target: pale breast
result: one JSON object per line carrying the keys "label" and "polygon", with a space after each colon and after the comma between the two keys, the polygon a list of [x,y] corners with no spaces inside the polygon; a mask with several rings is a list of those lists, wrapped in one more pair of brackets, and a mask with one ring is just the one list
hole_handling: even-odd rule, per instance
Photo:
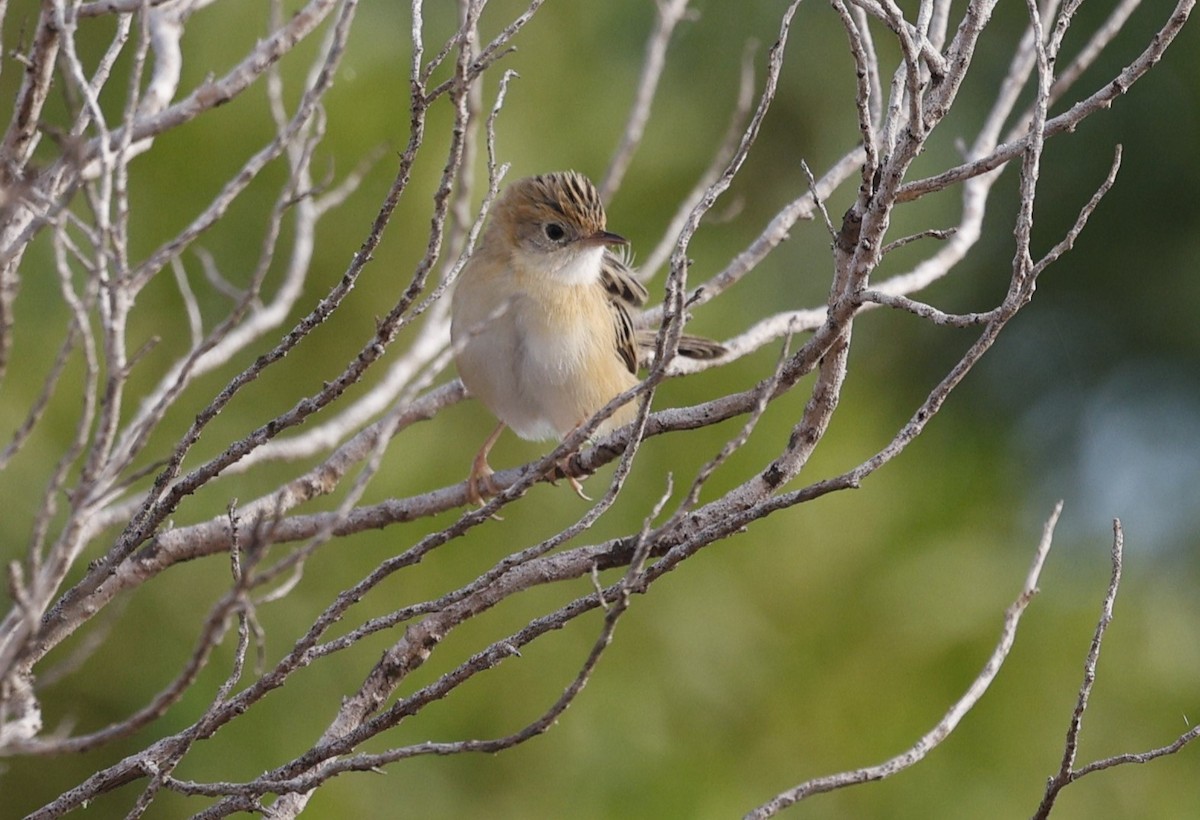
{"label": "pale breast", "polygon": [[[523,301],[517,315],[521,333],[522,355],[518,357],[518,381],[521,391],[537,398],[539,420],[548,423],[563,437],[617,395],[637,383],[636,377],[628,371],[616,350],[611,310],[602,287],[597,283],[580,287],[557,287],[550,285],[534,299]],[[605,431],[628,421],[632,414],[632,406],[625,406],[601,427]]]}
{"label": "pale breast", "polygon": [[[599,277],[600,254],[588,251],[549,275],[525,276],[512,272],[525,266],[509,264],[490,269],[477,266],[465,272],[456,287],[451,332],[459,374],[470,392],[522,438],[537,440],[564,436],[637,381],[617,352],[613,309]],[[609,418],[600,430],[604,432],[629,421],[634,411],[630,404]]]}

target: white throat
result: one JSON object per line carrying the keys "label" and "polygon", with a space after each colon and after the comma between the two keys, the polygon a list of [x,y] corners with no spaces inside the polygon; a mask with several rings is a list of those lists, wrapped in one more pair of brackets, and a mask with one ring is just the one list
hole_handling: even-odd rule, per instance
{"label": "white throat", "polygon": [[573,285],[586,285],[597,281],[600,277],[603,255],[606,249],[602,246],[592,246],[573,254],[567,262],[554,273],[554,278],[566,284]]}

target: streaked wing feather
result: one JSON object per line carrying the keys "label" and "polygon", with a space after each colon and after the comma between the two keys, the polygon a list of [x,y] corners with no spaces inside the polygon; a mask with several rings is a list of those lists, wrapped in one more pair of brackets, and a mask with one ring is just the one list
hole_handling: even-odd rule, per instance
{"label": "streaked wing feather", "polygon": [[[636,278],[628,265],[616,255],[606,252],[602,259],[600,282],[608,295],[614,316],[615,336],[617,352],[631,373],[636,373],[640,364],[644,365],[652,360],[657,330],[650,328],[635,329],[630,309],[643,306],[648,300],[648,291]],[[679,346],[679,354],[692,359],[705,360],[718,358],[726,352],[726,348],[718,342],[689,334],[683,334]]]}
{"label": "streaked wing feather", "polygon": [[629,372],[636,375],[639,361],[638,354],[637,338],[629,312],[622,302],[616,299],[610,299],[609,303],[612,311],[615,334],[614,335],[616,352],[625,364]]}
{"label": "streaked wing feather", "polygon": [[635,278],[631,269],[612,253],[606,252],[602,258],[600,281],[611,297],[633,307],[640,307],[647,302],[649,294],[645,287]]}

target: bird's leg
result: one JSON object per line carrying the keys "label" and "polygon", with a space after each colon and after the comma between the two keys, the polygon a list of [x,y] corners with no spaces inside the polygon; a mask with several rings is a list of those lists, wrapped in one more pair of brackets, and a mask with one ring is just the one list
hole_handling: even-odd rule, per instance
{"label": "bird's leg", "polygon": [[482,506],[484,502],[484,496],[494,496],[499,492],[499,488],[495,485],[491,477],[494,473],[487,460],[488,455],[507,425],[501,421],[485,441],[473,460],[472,467],[468,481],[468,498],[478,506]]}

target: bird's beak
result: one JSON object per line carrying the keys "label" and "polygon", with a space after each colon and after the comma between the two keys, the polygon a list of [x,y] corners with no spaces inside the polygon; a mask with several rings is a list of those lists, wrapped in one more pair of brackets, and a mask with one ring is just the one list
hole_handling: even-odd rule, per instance
{"label": "bird's beak", "polygon": [[619,246],[628,245],[629,241],[621,235],[607,231],[599,231],[586,237],[586,241],[590,244],[604,245],[609,246]]}

